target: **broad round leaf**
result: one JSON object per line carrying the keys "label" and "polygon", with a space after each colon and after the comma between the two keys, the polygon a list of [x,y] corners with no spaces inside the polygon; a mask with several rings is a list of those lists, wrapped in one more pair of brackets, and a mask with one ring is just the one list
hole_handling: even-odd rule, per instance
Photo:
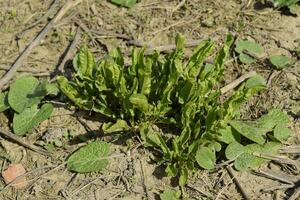
{"label": "broad round leaf", "polygon": [[276,69],[283,69],[283,68],[288,66],[289,65],[291,61],[287,56],[279,55],[273,55],[272,57],[271,55],[269,59],[271,63]]}
{"label": "broad round leaf", "polygon": [[264,51],[263,47],[259,44],[253,41],[247,40],[240,40],[236,42],[236,46],[235,51],[241,54],[245,50],[246,50],[252,53],[259,54],[257,55],[264,53]]}
{"label": "broad round leaf", "polygon": [[280,141],[284,141],[287,140],[292,133],[292,131],[283,124],[279,124],[275,127],[274,132],[274,137]]}
{"label": "broad round leaf", "polygon": [[244,146],[236,142],[232,142],[234,143],[229,144],[226,149],[225,151],[225,155],[227,159],[231,160],[235,159],[240,155],[245,152],[244,147]]}
{"label": "broad round leaf", "polygon": [[37,108],[37,104],[29,108],[26,108],[23,112],[14,114],[13,123],[13,129],[15,134],[19,135],[23,135],[29,132],[34,126],[47,119],[51,116],[53,110],[53,106],[50,104],[45,104],[39,109]]}
{"label": "broad round leaf", "polygon": [[81,173],[93,172],[97,172],[100,171],[105,168],[108,164],[108,162],[107,157],[109,153],[109,144],[105,142],[101,141],[94,141],[81,148],[72,154],[67,161],[67,166],[69,170]]}
{"label": "broad round leaf", "polygon": [[37,78],[30,76],[26,76],[28,77],[23,77],[15,81],[10,87],[9,93],[8,96],[8,101],[10,105],[15,111],[19,113],[23,111],[26,107],[29,107],[36,103],[38,103],[41,99],[42,98],[35,99],[34,92],[39,84],[39,82]]}
{"label": "broad round leaf", "polygon": [[260,117],[257,121],[257,125],[262,128],[264,128],[268,131],[272,131],[274,127],[278,124],[282,124],[286,125],[289,121],[289,119],[288,115],[280,110],[280,109],[275,108],[271,110],[267,113],[267,114]]}
{"label": "broad round leaf", "polygon": [[210,148],[206,147],[199,147],[199,148],[196,154],[196,160],[197,162],[202,168],[207,169],[213,169],[215,167],[216,161],[216,156],[214,150]]}

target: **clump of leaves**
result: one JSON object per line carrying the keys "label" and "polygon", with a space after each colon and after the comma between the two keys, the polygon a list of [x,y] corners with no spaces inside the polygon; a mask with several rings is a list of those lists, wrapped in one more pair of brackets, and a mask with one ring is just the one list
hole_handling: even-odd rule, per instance
{"label": "clump of leaves", "polygon": [[45,81],[40,83],[35,77],[30,76],[26,76],[16,80],[10,87],[8,92],[0,93],[0,112],[2,112],[10,108],[11,108],[14,113],[13,120],[13,125],[12,123],[14,133],[18,135],[23,135],[30,132],[34,126],[45,120],[49,118],[53,110],[53,106],[49,103],[41,104],[42,99],[48,95],[55,96],[59,92],[58,88],[54,84],[50,84]]}
{"label": "clump of leaves", "polygon": [[[111,119],[110,122],[103,124],[102,129],[104,133],[135,131],[139,133],[146,147],[153,150],[158,163],[166,166],[166,175],[179,177],[179,185],[184,186],[187,182],[189,173],[201,168],[208,169],[214,169],[218,159],[225,156],[229,159],[235,160],[237,169],[248,169],[256,166],[266,160],[258,159],[258,153],[275,153],[281,141],[287,139],[289,134],[286,115],[278,110],[272,111],[255,122],[245,122],[239,119],[240,106],[256,93],[266,89],[266,83],[262,76],[257,75],[249,79],[238,88],[231,96],[226,99],[221,95],[220,85],[225,69],[224,62],[228,55],[233,39],[231,35],[227,36],[224,46],[217,52],[214,63],[206,63],[205,59],[211,55],[215,47],[211,40],[204,40],[194,51],[191,57],[186,60],[184,54],[184,38],[177,34],[176,41],[176,49],[171,53],[163,56],[155,52],[148,56],[144,56],[144,49],[138,50],[134,49],[132,53],[132,64],[126,68],[120,49],[115,49],[107,56],[96,62],[88,48],[84,45],[73,61],[75,72],[70,80],[62,76],[57,78],[60,87],[64,94],[80,108],[101,113]],[[84,171],[81,165],[71,168],[75,171]],[[273,150],[269,152],[265,152],[266,147]],[[167,127],[163,132],[161,126]],[[88,160],[88,152],[84,157]],[[92,161],[95,156],[89,157]]]}

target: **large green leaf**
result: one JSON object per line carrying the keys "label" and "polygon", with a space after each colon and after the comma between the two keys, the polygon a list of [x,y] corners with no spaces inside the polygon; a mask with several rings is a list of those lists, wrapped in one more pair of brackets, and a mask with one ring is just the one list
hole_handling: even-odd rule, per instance
{"label": "large green leaf", "polygon": [[274,127],[279,124],[283,124],[285,125],[289,122],[289,118],[288,115],[281,111],[280,109],[275,108],[271,110],[266,114],[262,116],[256,121],[258,126],[264,128],[269,131],[273,130]]}
{"label": "large green leaf", "polygon": [[268,132],[263,128],[259,128],[244,122],[240,121],[231,121],[230,124],[232,127],[242,135],[250,140],[259,144],[264,144],[266,139],[265,138],[265,134]]}
{"label": "large green leaf", "polygon": [[227,146],[225,151],[225,155],[227,159],[232,160],[236,159],[239,156],[245,152],[245,150],[244,146],[239,143],[235,142],[233,142]]}
{"label": "large green leaf", "polygon": [[244,148],[244,153],[240,154],[236,159],[234,165],[237,170],[243,170],[252,169],[258,167],[268,160],[255,156],[255,153],[259,153],[276,154],[281,146],[280,143],[273,142],[269,142],[263,145],[255,144],[246,145]]}
{"label": "large green leaf", "polygon": [[90,143],[76,151],[68,158],[67,162],[67,166],[69,170],[81,173],[93,172],[97,172],[103,170],[108,164],[108,160],[107,158],[109,154],[109,144],[105,142],[101,141],[95,141],[91,143]]}
{"label": "large green leaf", "polygon": [[282,141],[282,142],[286,140],[290,137],[291,134],[292,136],[292,132],[288,127],[287,128],[285,124],[278,124],[274,129],[274,137],[280,141]]}
{"label": "large green leaf", "polygon": [[202,168],[207,169],[213,169],[215,167],[216,161],[216,157],[215,152],[212,148],[206,147],[199,147],[199,148],[196,154],[196,158],[195,156],[197,162]]}
{"label": "large green leaf", "polygon": [[36,105],[31,106],[33,107],[27,108],[23,111],[24,112],[14,114],[13,123],[13,129],[15,134],[19,135],[23,135],[29,132],[33,127],[37,125],[41,122],[47,119],[51,116],[53,110],[53,106],[50,104],[44,104],[39,110]]}
{"label": "large green leaf", "polygon": [[272,65],[277,69],[282,69],[288,66],[291,62],[290,58],[286,57],[288,56],[278,55],[271,55],[269,59]]}
{"label": "large green leaf", "polygon": [[239,53],[240,54],[239,57],[240,61],[246,64],[250,64],[254,62],[255,62],[256,59],[251,56],[250,56],[245,53],[245,51],[249,51],[248,52],[256,55],[257,56],[263,55],[264,51],[263,47],[259,44],[253,41],[247,40],[239,40],[236,42],[236,46],[235,51]]}
{"label": "large green leaf", "polygon": [[39,103],[39,102],[44,96],[35,93],[36,90],[39,84],[39,80],[34,77],[30,76],[26,76],[18,79],[11,85],[9,91],[8,96],[8,100],[10,107],[16,111],[16,112],[20,113],[26,108]]}

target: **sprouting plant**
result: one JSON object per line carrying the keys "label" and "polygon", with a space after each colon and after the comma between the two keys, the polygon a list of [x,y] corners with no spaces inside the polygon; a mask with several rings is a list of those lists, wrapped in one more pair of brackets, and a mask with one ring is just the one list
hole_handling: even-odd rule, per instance
{"label": "sprouting plant", "polygon": [[[219,159],[226,158],[235,162],[236,169],[250,169],[266,161],[258,156],[264,153],[276,153],[281,141],[286,140],[290,134],[287,124],[288,120],[287,116],[279,110],[271,110],[267,115],[263,116],[255,122],[245,122],[241,120],[239,112],[241,105],[258,92],[266,89],[266,82],[260,75],[255,75],[244,83],[226,99],[220,92],[221,82],[225,69],[224,63],[233,40],[232,36],[228,35],[222,48],[217,52],[213,63],[204,62],[213,53],[214,45],[211,40],[205,40],[199,44],[190,58],[186,60],[184,54],[184,38],[177,34],[176,41],[176,48],[173,53],[163,56],[155,52],[148,56],[144,56],[144,49],[132,51],[132,62],[130,66],[125,66],[123,57],[119,49],[114,50],[107,56],[96,62],[90,51],[84,45],[73,60],[75,72],[70,80],[62,76],[57,78],[61,91],[80,108],[101,113],[111,120],[102,126],[103,132],[107,134],[115,132],[123,133],[129,131],[138,132],[145,146],[152,150],[158,163],[166,166],[166,173],[170,176],[179,176],[179,185],[184,186],[187,182],[189,173],[201,168],[208,169],[213,169]],[[96,155],[101,154],[101,148],[97,147],[98,151],[93,151],[92,156],[88,156],[89,152],[80,151],[80,154],[76,152],[72,155],[71,170],[82,172],[92,171],[84,168],[84,163],[92,162]],[[83,161],[76,162],[76,158]],[[85,155],[83,160],[81,154]],[[85,149],[90,149],[88,145]]]}
{"label": "sprouting plant", "polygon": [[50,84],[45,81],[40,83],[35,77],[30,76],[26,76],[16,80],[10,87],[8,92],[0,93],[0,112],[2,112],[10,108],[11,108],[14,113],[12,126],[15,134],[19,135],[23,135],[31,131],[34,126],[45,120],[50,117],[53,110],[53,104],[47,103],[40,105],[42,100],[45,96],[50,95],[55,96],[59,91],[57,87],[53,84]]}

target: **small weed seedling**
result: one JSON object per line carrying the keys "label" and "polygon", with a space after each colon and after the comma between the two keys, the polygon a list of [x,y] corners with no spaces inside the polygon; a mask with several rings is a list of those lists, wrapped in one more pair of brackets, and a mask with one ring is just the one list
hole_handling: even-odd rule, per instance
{"label": "small weed seedling", "polygon": [[[160,164],[165,166],[167,175],[179,178],[179,185],[184,186],[187,182],[189,174],[201,168],[210,170],[215,168],[216,163],[224,158],[234,161],[235,168],[239,170],[251,169],[262,164],[265,160],[258,155],[263,154],[275,154],[280,146],[280,142],[286,140],[291,133],[287,127],[288,117],[278,109],[273,109],[254,122],[241,120],[239,112],[240,106],[256,93],[267,88],[265,81],[260,75],[254,76],[241,85],[231,96],[224,100],[221,93],[220,84],[225,68],[224,63],[233,40],[231,35],[227,36],[224,46],[217,53],[213,64],[205,63],[205,59],[213,53],[214,45],[210,39],[202,41],[189,59],[185,61],[184,50],[184,38],[178,34],[176,38],[176,48],[172,53],[164,55],[154,52],[148,56],[144,56],[144,49],[132,51],[132,62],[129,67],[125,67],[123,56],[118,48],[114,50],[108,55],[97,62],[87,47],[83,46],[73,60],[73,64],[75,72],[70,80],[63,76],[57,78],[61,91],[79,108],[100,113],[111,120],[103,125],[102,129],[105,134],[117,133],[124,134],[131,131],[138,132],[144,144],[156,155],[156,161]],[[109,144],[103,142],[95,141],[82,148],[71,155],[68,161],[68,169],[79,172],[88,172],[101,170],[108,164]],[[178,193],[167,192],[162,196],[178,196]]]}
{"label": "small weed seedling", "polygon": [[45,96],[49,95],[54,96],[59,92],[58,88],[53,84],[49,84],[46,82],[40,82],[34,77],[30,76],[26,76],[19,79],[14,82],[10,87],[9,92],[0,93],[0,113],[10,108],[13,112],[13,122],[12,127],[15,134],[20,136],[30,132],[34,126],[47,119],[50,117],[53,110],[53,106],[51,104],[47,103],[41,105],[41,100],[43,100]]}

